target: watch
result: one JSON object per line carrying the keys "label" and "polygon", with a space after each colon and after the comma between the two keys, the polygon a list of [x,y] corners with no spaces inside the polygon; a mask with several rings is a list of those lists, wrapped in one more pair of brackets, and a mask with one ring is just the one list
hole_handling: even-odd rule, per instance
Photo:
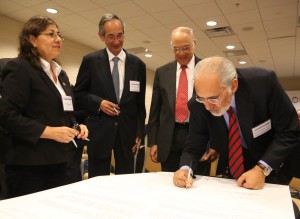
{"label": "watch", "polygon": [[271,174],[271,169],[263,164],[261,163],[257,163],[257,165],[261,168],[263,173],[265,176],[269,176],[270,172]]}

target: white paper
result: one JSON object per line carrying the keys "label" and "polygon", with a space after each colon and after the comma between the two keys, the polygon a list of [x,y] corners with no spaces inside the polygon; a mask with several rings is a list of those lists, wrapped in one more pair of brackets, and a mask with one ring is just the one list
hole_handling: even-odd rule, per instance
{"label": "white paper", "polygon": [[249,190],[237,187],[236,181],[232,180],[198,176],[192,188],[188,189],[175,187],[172,181],[173,173],[160,173],[147,173],[97,177],[77,183],[17,198],[0,201],[0,218],[7,219],[39,219],[68,218],[77,219],[82,218],[86,219],[103,218],[147,218],[163,219],[170,218],[174,219],[181,218],[230,219],[238,218],[249,219],[290,219],[294,218],[293,208],[288,186],[266,184],[264,190]]}

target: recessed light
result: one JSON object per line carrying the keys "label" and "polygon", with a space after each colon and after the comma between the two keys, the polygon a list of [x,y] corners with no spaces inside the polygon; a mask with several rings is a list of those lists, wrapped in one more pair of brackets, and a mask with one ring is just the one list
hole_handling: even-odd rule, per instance
{"label": "recessed light", "polygon": [[229,45],[225,47],[230,50],[235,48],[235,46],[233,45]]}
{"label": "recessed light", "polygon": [[247,63],[246,61],[239,61],[239,64],[243,65]]}
{"label": "recessed light", "polygon": [[151,53],[147,53],[146,52],[145,57],[149,58],[153,56],[152,55]]}
{"label": "recessed light", "polygon": [[207,24],[207,26],[216,26],[217,24],[217,22],[215,21],[209,21],[205,24]]}
{"label": "recessed light", "polygon": [[45,10],[49,13],[54,14],[58,13],[58,10],[53,8],[48,8]]}

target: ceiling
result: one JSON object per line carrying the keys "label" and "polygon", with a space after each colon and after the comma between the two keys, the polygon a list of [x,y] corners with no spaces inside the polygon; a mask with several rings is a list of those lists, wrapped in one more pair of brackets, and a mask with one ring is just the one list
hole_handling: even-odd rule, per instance
{"label": "ceiling", "polygon": [[[180,26],[187,26],[193,28],[197,41],[195,54],[201,58],[216,55],[226,56],[238,67],[259,66],[270,69],[274,69],[279,77],[288,78],[300,77],[300,38],[299,9],[299,0],[54,0],[50,1],[40,0],[0,0],[0,14],[23,22],[38,14],[46,15],[53,18],[58,24],[66,40],[72,40],[95,49],[105,48],[103,44],[98,37],[98,23],[102,15],[106,13],[114,13],[122,17],[125,23],[125,40],[124,47],[141,58],[146,64],[148,68],[154,70],[158,67],[174,59],[173,53],[170,46],[170,35],[172,30]],[[49,7],[58,9],[60,13],[53,15],[49,14],[44,10]],[[206,26],[206,21],[213,20],[218,22],[217,26],[213,27]],[[152,52],[152,58],[146,58],[142,47]],[[229,44],[234,45],[235,49],[230,51],[225,48]],[[244,65],[239,64],[240,59],[246,61]],[[225,29],[222,27],[230,27]]]}

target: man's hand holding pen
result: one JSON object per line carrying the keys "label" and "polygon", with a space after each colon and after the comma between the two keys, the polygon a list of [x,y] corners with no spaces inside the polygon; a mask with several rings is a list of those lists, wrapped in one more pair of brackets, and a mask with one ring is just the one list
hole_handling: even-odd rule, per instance
{"label": "man's hand holding pen", "polygon": [[118,116],[120,113],[120,107],[118,105],[107,100],[103,100],[100,105],[100,110],[107,114],[111,116]]}
{"label": "man's hand holding pen", "polygon": [[190,168],[188,169],[180,169],[175,172],[173,178],[173,182],[175,186],[183,188],[191,188],[193,183],[193,177],[190,176],[191,172]]}

